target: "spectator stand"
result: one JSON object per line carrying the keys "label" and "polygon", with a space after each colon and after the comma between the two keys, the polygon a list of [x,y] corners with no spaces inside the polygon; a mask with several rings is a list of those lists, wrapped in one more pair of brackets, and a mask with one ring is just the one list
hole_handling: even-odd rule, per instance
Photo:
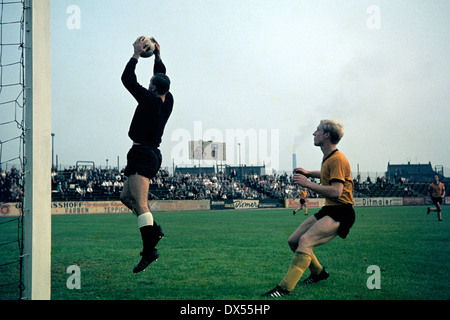
{"label": "spectator stand", "polygon": [[[180,168],[176,167],[173,174],[169,174],[168,168],[161,168],[156,177],[150,180],[149,200],[216,200],[239,199],[253,200],[253,199],[282,201],[299,197],[300,188],[292,182],[292,175],[286,173],[282,174],[269,175],[261,174],[262,167],[243,167],[245,175],[241,177],[235,167],[226,167],[225,172],[216,172],[216,167],[202,167]],[[51,175],[52,183],[52,201],[119,201],[125,179],[123,171],[116,168],[106,168],[96,167],[94,162],[79,162],[74,166],[59,171],[53,166]],[[408,178],[398,176],[393,180],[389,177],[377,177],[373,183],[369,175],[366,180],[354,179],[354,197],[422,197],[429,199],[428,186],[432,182],[430,177],[425,181],[412,181]],[[20,174],[19,170],[14,166],[9,170],[0,170],[0,202],[19,202],[23,196],[23,192],[19,186]],[[441,181],[449,191],[450,179],[442,177]],[[318,198],[316,194],[308,190],[308,198]]]}

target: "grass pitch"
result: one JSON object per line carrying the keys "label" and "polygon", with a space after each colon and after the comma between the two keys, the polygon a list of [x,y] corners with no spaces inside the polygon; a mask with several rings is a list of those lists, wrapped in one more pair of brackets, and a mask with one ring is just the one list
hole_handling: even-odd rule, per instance
{"label": "grass pitch", "polygon": [[[53,217],[52,280],[52,299],[90,299],[211,300],[250,300],[261,299],[259,295],[273,288],[282,279],[290,264],[293,255],[287,244],[287,238],[306,217],[302,211],[293,216],[291,209],[276,210],[226,211],[155,213],[155,219],[165,230],[165,237],[159,242],[160,259],[149,266],[145,272],[133,275],[132,270],[140,258],[141,242],[135,216],[129,215],[74,216]],[[356,208],[357,220],[346,240],[337,238],[315,250],[317,257],[330,273],[329,279],[313,286],[304,286],[299,284],[287,300],[312,299],[343,300],[450,299],[450,221],[438,222],[434,212],[427,216],[425,207],[384,207],[380,208]],[[69,290],[65,284],[70,275],[66,271],[70,265],[79,265],[81,273],[81,289]],[[370,265],[377,265],[381,271],[381,289],[368,289],[366,282],[371,275],[367,270]],[[310,209],[309,216],[318,210]],[[301,281],[310,274],[306,271]]]}
{"label": "grass pitch", "polygon": [[[53,216],[52,221],[52,300],[265,300],[259,296],[277,285],[289,267],[293,255],[287,244],[287,238],[306,217],[301,210],[295,217],[289,209],[274,210],[220,211],[161,213],[154,214],[156,221],[164,228],[165,236],[158,245],[160,256],[159,260],[150,265],[145,272],[133,274],[132,269],[140,261],[141,241],[135,216],[129,215]],[[330,278],[316,285],[304,286],[299,283],[310,274],[306,271],[293,293],[283,300],[448,300],[450,296],[450,222],[444,206],[443,222],[438,222],[435,213],[426,214],[426,207],[379,207],[375,208],[356,208],[356,221],[346,240],[336,238],[315,250],[316,256],[330,273]],[[381,289],[368,289],[366,282],[373,273],[366,273],[370,265],[377,265],[381,271],[380,281]],[[76,264],[80,269],[81,289],[69,289],[66,284],[71,275],[66,268]],[[309,215],[314,214],[318,209],[309,209]],[[7,275],[0,273],[0,280]]]}

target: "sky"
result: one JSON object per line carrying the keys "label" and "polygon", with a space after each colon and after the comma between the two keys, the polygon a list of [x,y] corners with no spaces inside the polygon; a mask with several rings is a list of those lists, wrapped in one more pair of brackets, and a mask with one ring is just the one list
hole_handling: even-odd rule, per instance
{"label": "sky", "polygon": [[[450,79],[450,2],[446,0],[419,1],[409,0],[280,0],[226,0],[168,0],[164,1],[110,0],[51,0],[52,108],[52,129],[58,162],[64,168],[79,161],[94,161],[97,166],[124,166],[131,141],[127,135],[136,102],[121,84],[120,76],[133,51],[132,43],[140,35],[154,36],[161,45],[161,55],[172,83],[171,89],[175,102],[173,112],[167,124],[162,140],[163,167],[199,165],[199,161],[189,160],[189,141],[201,139],[227,143],[226,164],[266,165],[271,170],[291,172],[293,168],[292,153],[296,154],[296,166],[311,170],[319,170],[322,158],[321,150],[313,145],[313,134],[321,119],[336,119],[344,125],[345,135],[337,147],[348,157],[353,171],[385,173],[388,164],[429,163],[446,167],[446,176],[450,175],[449,121]],[[152,57],[139,60],[136,70],[138,81],[148,87],[154,61]],[[202,166],[215,165],[215,161],[201,161]]]}

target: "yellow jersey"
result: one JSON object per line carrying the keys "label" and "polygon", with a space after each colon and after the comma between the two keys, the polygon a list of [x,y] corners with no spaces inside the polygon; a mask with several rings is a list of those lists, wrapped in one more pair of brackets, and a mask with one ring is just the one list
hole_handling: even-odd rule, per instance
{"label": "yellow jersey", "polygon": [[430,184],[428,189],[429,193],[430,191],[431,197],[437,198],[442,197],[443,194],[445,190],[445,187],[443,183],[442,182],[438,182],[440,183],[436,185],[434,182]]}
{"label": "yellow jersey", "polygon": [[344,186],[343,191],[341,195],[338,199],[334,199],[325,197],[325,205],[328,206],[347,204],[354,205],[353,196],[353,180],[351,174],[351,170],[350,165],[347,159],[340,151],[336,149],[328,156],[323,160],[321,170],[321,182],[323,186],[330,186],[333,181],[337,181],[342,182]]}
{"label": "yellow jersey", "polygon": [[307,195],[307,194],[306,190],[301,190],[300,193],[300,198],[302,199],[306,199]]}

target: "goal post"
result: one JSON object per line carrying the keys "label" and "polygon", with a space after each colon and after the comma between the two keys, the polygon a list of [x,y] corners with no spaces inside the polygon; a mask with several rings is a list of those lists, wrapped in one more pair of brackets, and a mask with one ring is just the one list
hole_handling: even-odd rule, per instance
{"label": "goal post", "polygon": [[25,27],[25,76],[24,113],[25,123],[24,146],[24,190],[23,213],[23,231],[24,235],[23,250],[23,289],[22,298],[28,300],[49,300],[51,296],[51,89],[50,22],[50,0],[25,0],[25,12],[24,17]]}

